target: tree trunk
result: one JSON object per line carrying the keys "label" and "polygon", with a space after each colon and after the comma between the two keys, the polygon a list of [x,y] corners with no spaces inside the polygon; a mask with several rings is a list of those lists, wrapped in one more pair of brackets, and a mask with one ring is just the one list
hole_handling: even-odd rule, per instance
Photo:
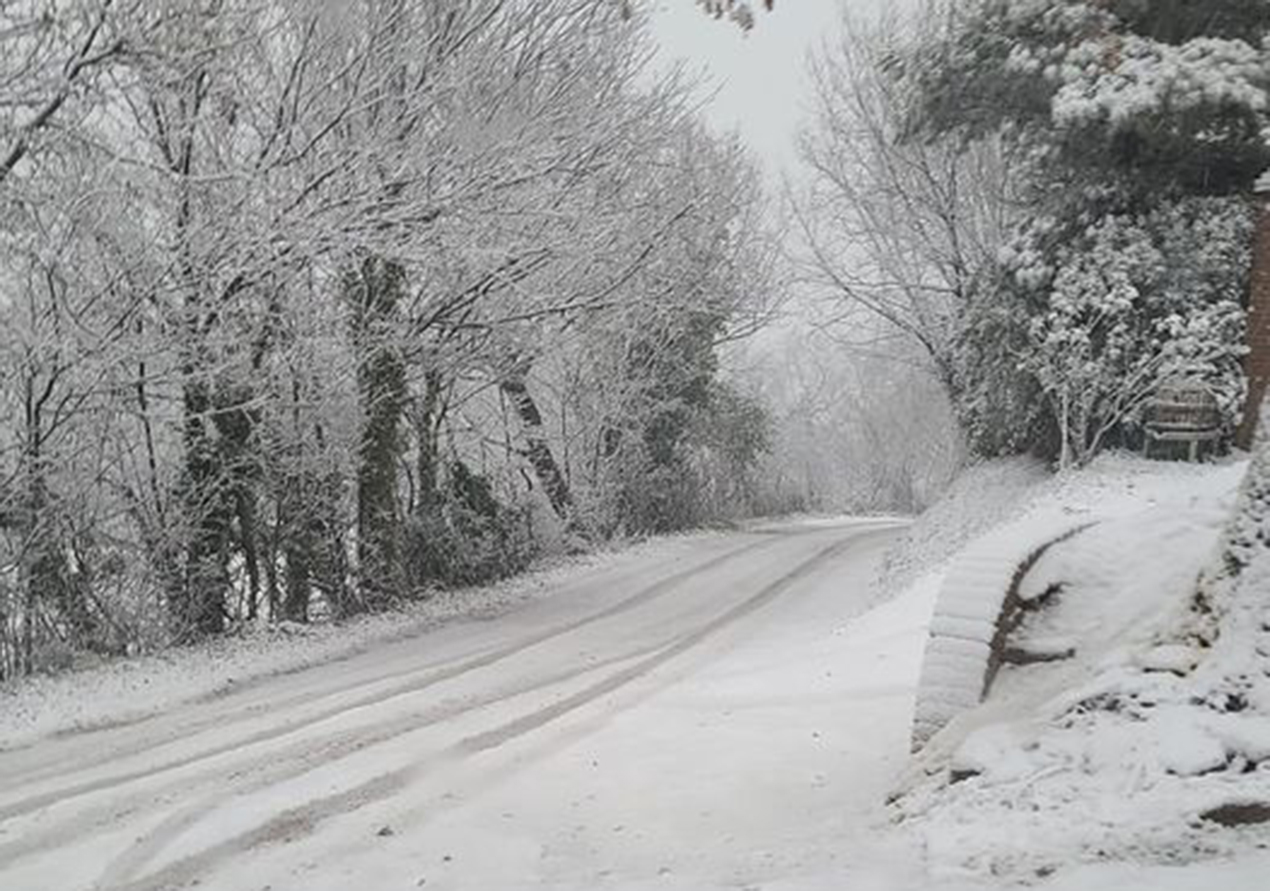
{"label": "tree trunk", "polygon": [[181,352],[184,466],[182,506],[186,525],[184,576],[169,606],[177,641],[222,633],[226,623],[226,604],[230,588],[228,544],[233,516],[232,495],[212,431],[214,403],[210,371],[214,364],[208,350],[208,322],[215,317],[208,304],[206,283],[196,256],[194,184],[196,133],[208,87],[207,71],[197,70],[179,86],[173,96],[178,123],[160,135],[171,172],[178,179],[174,225],[178,282],[185,296]]}
{"label": "tree trunk", "polygon": [[339,484],[337,479],[324,480],[308,475],[293,482],[284,524],[285,594],[281,608],[282,617],[291,621],[308,622],[314,586],[325,594],[333,615],[340,618],[356,613],[359,605],[349,597],[346,584],[347,572],[338,518]]}
{"label": "tree trunk", "polygon": [[286,594],[282,606],[282,615],[285,620],[307,623],[309,604],[311,596],[313,551],[310,524],[305,520],[300,523],[298,529],[293,526],[289,532],[286,550]]}
{"label": "tree trunk", "polygon": [[572,524],[574,507],[570,490],[550,447],[541,413],[526,384],[527,369],[518,368],[500,381],[500,387],[513,404],[521,421],[522,432],[526,445],[526,455],[548,498],[555,513],[567,525]]}
{"label": "tree trunk", "polygon": [[361,599],[364,608],[381,608],[405,592],[401,552],[401,527],[397,504],[397,476],[401,447],[400,424],[407,398],[404,362],[396,345],[399,302],[405,286],[405,271],[398,263],[368,256],[346,280],[346,291],[351,301],[358,388],[363,417],[358,459],[357,499],[358,555]]}
{"label": "tree trunk", "polygon": [[414,508],[417,515],[426,515],[434,509],[439,496],[440,462],[439,424],[441,420],[444,384],[441,372],[430,369],[425,375],[425,393],[421,404],[415,416],[417,451],[416,466],[417,478],[417,489]]}
{"label": "tree trunk", "polygon": [[23,669],[28,672],[34,667],[34,629],[37,616],[42,608],[54,608],[68,628],[72,645],[85,645],[93,636],[95,625],[82,591],[71,584],[70,571],[46,473],[47,458],[44,453],[45,436],[43,406],[49,391],[37,397],[34,377],[28,376],[25,382],[25,427],[20,469],[24,490],[24,502],[19,513],[19,532],[22,543],[19,576],[24,606]]}
{"label": "tree trunk", "polygon": [[186,549],[184,585],[176,602],[171,605],[178,640],[224,632],[227,600],[230,586],[227,547],[233,513],[228,486],[208,425],[211,401],[207,382],[195,379],[195,363],[186,364],[187,381],[184,390],[184,438],[185,454],[184,507],[189,528]]}
{"label": "tree trunk", "polygon": [[[237,536],[224,542],[228,553],[230,542],[235,543],[242,556],[248,584],[247,619],[256,619],[261,589],[260,537],[257,519],[258,506],[256,488],[259,482],[261,465],[256,434],[259,419],[256,411],[251,407],[256,394],[253,385],[220,384],[216,393],[214,421],[216,433],[216,458],[225,481],[225,496],[232,518],[237,524]],[[261,373],[260,361],[252,365],[254,376]]]}
{"label": "tree trunk", "polygon": [[313,523],[313,544],[312,583],[322,591],[334,615],[346,616],[355,610],[354,598],[349,586],[350,573],[345,541],[345,527],[339,511],[345,481],[337,475],[331,473],[320,481]]}
{"label": "tree trunk", "polygon": [[281,524],[275,521],[265,541],[263,557],[263,563],[266,604],[270,621],[275,621],[281,613],[281,595],[277,570],[280,551],[280,540]]}
{"label": "tree trunk", "polygon": [[285,469],[276,498],[275,554],[280,551],[284,561],[284,579],[285,591],[280,602],[273,600],[274,614],[288,621],[308,622],[311,594],[312,566],[311,513],[315,506],[307,501],[318,496],[307,484],[309,476],[306,466],[305,425],[300,409],[303,399],[300,377],[293,377],[291,381],[291,411],[293,444],[283,456]]}
{"label": "tree trunk", "polygon": [[239,535],[239,544],[244,560],[245,569],[248,577],[249,597],[246,617],[251,620],[257,619],[261,588],[261,563],[259,555],[259,541],[256,517],[256,498],[251,483],[240,481],[236,493],[235,498]]}
{"label": "tree trunk", "polygon": [[1270,195],[1264,193],[1257,195],[1258,214],[1251,274],[1246,340],[1249,351],[1245,359],[1245,367],[1248,384],[1248,391],[1243,420],[1236,436],[1236,444],[1243,449],[1251,449],[1256,434],[1258,411],[1270,385]]}

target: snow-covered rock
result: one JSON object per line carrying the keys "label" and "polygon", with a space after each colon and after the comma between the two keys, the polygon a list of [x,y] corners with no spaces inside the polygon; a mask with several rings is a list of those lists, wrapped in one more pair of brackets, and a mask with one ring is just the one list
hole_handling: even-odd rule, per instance
{"label": "snow-covered rock", "polygon": [[1183,644],[1163,644],[1137,654],[1135,661],[1145,671],[1165,671],[1183,675],[1193,670],[1203,656],[1195,647]]}
{"label": "snow-covered rock", "polygon": [[1167,773],[1182,777],[1199,776],[1225,767],[1228,760],[1226,747],[1187,713],[1170,710],[1165,714],[1151,721],[1149,737],[1153,743],[1160,764]]}
{"label": "snow-covered rock", "polygon": [[980,729],[970,734],[955,751],[950,765],[951,777],[987,776],[996,781],[1021,779],[1035,772],[1038,763],[1030,753],[1037,749],[1033,736],[1018,725],[1008,724],[994,724]]}

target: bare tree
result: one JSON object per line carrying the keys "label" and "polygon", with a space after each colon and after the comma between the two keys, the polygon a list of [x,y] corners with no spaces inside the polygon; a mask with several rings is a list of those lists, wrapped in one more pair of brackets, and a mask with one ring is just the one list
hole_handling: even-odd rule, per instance
{"label": "bare tree", "polygon": [[993,138],[968,145],[955,140],[917,140],[902,138],[915,98],[890,61],[916,24],[893,17],[871,28],[845,17],[841,36],[814,60],[815,117],[801,140],[801,153],[813,174],[809,186],[794,200],[795,218],[802,236],[801,265],[807,280],[826,295],[823,314],[825,325],[870,326],[869,318],[899,332],[919,346],[946,387],[954,385],[951,357],[955,338],[955,318],[966,299],[973,277],[1003,242],[1013,217],[1011,160],[1003,145]]}

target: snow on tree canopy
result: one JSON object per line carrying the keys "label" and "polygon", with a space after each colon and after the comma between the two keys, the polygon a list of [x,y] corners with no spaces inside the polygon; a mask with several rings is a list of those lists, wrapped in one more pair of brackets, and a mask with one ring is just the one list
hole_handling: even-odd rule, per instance
{"label": "snow on tree canopy", "polygon": [[1010,127],[1036,150],[1037,160],[1085,173],[1109,166],[1150,189],[1177,183],[1190,190],[1218,193],[1243,190],[1270,162],[1264,138],[1270,70],[1264,41],[1270,24],[1270,6],[1254,3],[1181,4],[1154,0],[1094,3],[1069,0],[974,0],[954,7],[948,27],[897,66],[918,83],[926,99],[912,128],[927,133],[957,132],[975,135]]}
{"label": "snow on tree canopy", "polygon": [[1088,123],[1106,124],[1113,128],[1129,126],[1145,117],[1165,115],[1180,123],[1183,114],[1211,109],[1249,110],[1258,113],[1265,111],[1267,67],[1264,53],[1242,41],[1200,38],[1176,47],[1135,36],[1108,44],[1105,40],[1087,41],[1073,48],[1060,65],[1045,67],[1046,75],[1061,84],[1053,100],[1053,120],[1060,126],[1077,126]]}
{"label": "snow on tree canopy", "polygon": [[888,60],[888,70],[918,97],[901,139],[947,141],[970,147],[995,139],[1006,146],[1020,178],[1016,234],[973,276],[959,315],[954,398],[975,450],[988,455],[1028,449],[1063,462],[1082,463],[1107,446],[1138,446],[1138,411],[1162,381],[1183,378],[1200,384],[1216,398],[1226,431],[1233,430],[1245,389],[1240,365],[1253,223],[1249,192],[1270,163],[1270,3],[1179,3],[1160,0],[969,0],[947,6],[948,18]]}

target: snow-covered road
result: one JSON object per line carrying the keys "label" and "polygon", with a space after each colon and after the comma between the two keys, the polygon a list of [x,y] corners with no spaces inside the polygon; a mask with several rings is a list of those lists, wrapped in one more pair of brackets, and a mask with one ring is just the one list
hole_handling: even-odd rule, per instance
{"label": "snow-covered road", "polygon": [[869,582],[895,525],[845,522],[775,527],[707,538],[667,551],[577,573],[548,598],[492,621],[462,623],[328,665],[243,686],[234,693],[123,726],[66,736],[0,754],[0,887],[9,891],[100,888],[333,889],[667,889],[864,887],[870,830],[890,781],[903,763],[929,599],[919,594],[873,606]]}

